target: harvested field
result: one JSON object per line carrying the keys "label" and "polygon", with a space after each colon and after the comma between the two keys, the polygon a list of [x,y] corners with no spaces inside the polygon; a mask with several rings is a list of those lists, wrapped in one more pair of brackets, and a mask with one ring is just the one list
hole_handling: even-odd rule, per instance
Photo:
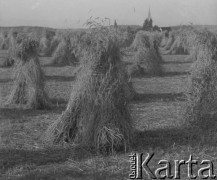
{"label": "harvested field", "polygon": [[[49,65],[51,58],[44,57],[39,60],[45,73],[46,85],[46,89],[50,98],[57,104],[56,108],[49,111],[45,110],[41,111],[35,110],[18,109],[1,107],[0,110],[0,143],[1,147],[0,152],[0,170],[2,179],[9,177],[19,177],[23,179],[35,178],[36,179],[68,179],[72,177],[75,179],[95,179],[95,177],[102,179],[119,179],[127,177],[129,171],[128,158],[128,154],[119,154],[108,157],[100,157],[90,153],[84,149],[80,149],[72,148],[68,145],[61,147],[56,146],[48,148],[41,140],[45,131],[49,125],[57,119],[65,108],[70,95],[70,90],[73,86],[74,82],[76,68],[71,66],[59,67],[50,67]],[[185,62],[186,55],[163,55],[163,65],[164,73],[162,77],[149,77],[133,78],[132,81],[137,93],[130,105],[132,112],[132,117],[138,133],[138,143],[134,150],[149,152],[151,148],[156,154],[154,162],[163,157],[176,158],[187,158],[189,153],[193,153],[201,157],[208,155],[216,158],[216,147],[210,142],[205,146],[199,145],[205,141],[196,142],[189,136],[187,130],[182,128],[182,107],[185,102],[183,98],[183,93],[186,89],[187,78],[191,62]],[[0,68],[0,77],[1,97],[4,99],[9,93],[12,86],[11,72],[13,68]],[[130,64],[130,58],[124,60]]]}
{"label": "harvested field", "polygon": [[153,1],[149,0],[135,1],[111,1],[107,0],[83,1],[46,1],[39,0],[31,1],[25,0],[21,3],[15,0],[0,0],[0,157],[0,180],[118,180],[141,179],[147,180],[158,179],[215,179],[217,175],[217,135],[216,131],[217,123],[217,23],[216,19],[217,5],[217,0],[184,0],[175,0]]}

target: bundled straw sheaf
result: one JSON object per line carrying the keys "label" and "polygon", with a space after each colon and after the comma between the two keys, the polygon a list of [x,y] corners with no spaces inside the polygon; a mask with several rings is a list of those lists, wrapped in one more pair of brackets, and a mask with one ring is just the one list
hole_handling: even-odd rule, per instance
{"label": "bundled straw sheaf", "polygon": [[4,62],[4,67],[8,67],[12,66],[15,62],[16,56],[16,49],[15,51],[16,45],[16,38],[18,33],[16,32],[11,32],[9,36],[9,44],[8,55]]}
{"label": "bundled straw sheaf", "polygon": [[162,41],[161,39],[160,47],[165,47],[169,38],[169,32],[167,30],[163,32],[162,35]]}
{"label": "bundled straw sheaf", "polygon": [[141,31],[143,30],[139,31],[138,31],[132,44],[132,48],[135,50],[137,50],[141,48],[149,48],[151,47],[152,39],[151,40],[152,36],[152,33],[147,31]]}
{"label": "bundled straw sheaf", "polygon": [[42,54],[44,56],[48,56],[49,55],[50,45],[51,47],[51,42],[48,38],[44,37],[43,36],[40,40],[39,46],[40,50],[39,50]]}
{"label": "bundled straw sheaf", "polygon": [[[174,29],[170,32],[169,37],[168,39],[165,34],[163,40],[161,43],[165,45],[163,47],[162,49],[164,54],[189,54],[191,51],[192,45],[189,46],[189,41],[193,42],[192,39],[195,34],[194,33],[195,29],[191,26],[181,26],[177,28],[179,29]],[[167,42],[165,44],[165,42],[167,38]]]}
{"label": "bundled straw sheaf", "polygon": [[118,42],[113,36],[108,29],[100,27],[100,28],[91,29],[92,32],[88,35],[92,36],[90,44],[92,44],[87,48],[82,60],[82,67],[77,79],[73,87],[70,99],[66,109],[55,123],[51,125],[47,132],[47,139],[54,143],[67,142],[78,144],[93,148],[99,152],[111,152],[125,149],[129,147],[132,139],[132,126],[131,116],[129,112],[128,105],[130,89],[126,73],[121,61],[120,51]]}
{"label": "bundled straw sheaf", "polygon": [[54,31],[50,31],[46,29],[45,28],[40,36],[39,47],[39,51],[40,55],[45,56],[52,56],[53,53],[59,42],[59,40],[57,44],[56,37],[56,32]]}
{"label": "bundled straw sheaf", "polygon": [[3,50],[8,50],[9,46],[9,38],[7,33],[6,32],[2,32],[1,35],[1,40],[0,49]]}
{"label": "bundled straw sheaf", "polygon": [[162,62],[162,58],[159,51],[159,48],[161,40],[161,35],[157,33],[153,32],[151,32],[139,31],[136,35],[135,39],[132,45],[136,51],[134,58],[134,65],[131,66],[129,70],[129,74],[132,76],[154,75],[161,75],[162,73],[162,68],[161,64]]}
{"label": "bundled straw sheaf", "polygon": [[189,80],[190,84],[188,93],[186,94],[188,104],[186,110],[186,119],[189,123],[197,126],[202,127],[212,126],[215,121],[216,116],[217,102],[217,43],[217,39],[216,35],[206,30],[202,31],[197,31],[195,37],[194,42],[191,42],[196,52],[195,55],[196,60],[192,66],[191,75]]}
{"label": "bundled straw sheaf", "polygon": [[[53,54],[52,60],[52,64],[59,65],[75,65],[77,62],[77,58],[75,56],[73,47],[71,43],[71,33],[65,32],[64,32],[59,36],[60,41],[56,48],[54,53]],[[56,43],[57,45],[57,41],[55,38],[54,41],[50,44],[52,45],[52,49],[55,48]]]}
{"label": "bundled straw sheaf", "polygon": [[181,54],[185,55],[183,54],[188,54],[188,50],[184,45],[181,40],[179,36],[177,37],[176,37],[174,41],[169,50],[164,53],[167,54],[174,54],[172,55],[177,54]]}
{"label": "bundled straw sheaf", "polygon": [[130,72],[131,76],[137,76],[135,77],[142,76],[150,76],[161,75],[162,73],[161,61],[161,57],[159,57],[154,48],[147,49],[143,48],[141,48],[136,52],[135,57],[135,59],[136,63],[131,67],[130,68]]}
{"label": "bundled straw sheaf", "polygon": [[50,102],[48,97],[44,89],[44,76],[40,66],[39,61],[37,54],[38,46],[38,40],[31,35],[19,34],[16,40],[16,64],[14,74],[14,85],[11,93],[7,102],[9,104],[14,104],[23,105],[29,108],[36,109],[45,109],[50,108]]}
{"label": "bundled straw sheaf", "polygon": [[197,55],[200,49],[198,47],[199,44],[198,43],[199,41],[198,40],[199,36],[201,39],[202,37],[198,35],[201,33],[201,30],[199,30],[191,26],[185,26],[184,29],[183,27],[181,32],[180,30],[179,37],[180,38],[183,45],[187,50],[189,55],[187,58],[188,61],[196,61],[197,59]]}
{"label": "bundled straw sheaf", "polygon": [[163,46],[163,50],[169,50],[174,42],[175,40],[175,32],[173,31],[171,31],[170,30],[168,39],[164,47]]}

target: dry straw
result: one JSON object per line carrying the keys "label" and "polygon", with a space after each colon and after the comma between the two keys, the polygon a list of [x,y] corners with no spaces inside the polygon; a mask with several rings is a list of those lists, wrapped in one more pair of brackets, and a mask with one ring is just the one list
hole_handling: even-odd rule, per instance
{"label": "dry straw", "polygon": [[4,62],[4,67],[9,67],[13,65],[14,65],[16,57],[16,49],[15,51],[16,41],[17,35],[18,33],[13,31],[11,33],[10,31],[9,38],[9,44],[8,55]]}
{"label": "dry straw", "polygon": [[195,31],[192,33],[194,38],[192,42],[189,42],[192,46],[195,51],[194,54],[196,60],[193,64],[189,81],[189,90],[186,95],[187,97],[187,107],[185,113],[186,118],[187,122],[191,124],[191,125],[195,125],[199,127],[205,127],[209,126],[210,127],[213,125],[215,117],[217,106],[217,88],[216,90],[217,82],[217,40],[216,35],[212,33],[207,30]]}
{"label": "dry straw", "polygon": [[169,38],[169,33],[166,29],[166,31],[164,31],[162,35],[162,39],[160,45],[160,47],[165,47]]}
{"label": "dry straw", "polygon": [[3,50],[8,50],[9,48],[9,40],[8,33],[6,32],[2,32],[1,35],[1,40],[0,49]]}
{"label": "dry straw", "polygon": [[183,54],[188,54],[188,50],[183,44],[180,38],[181,37],[176,37],[175,40],[169,50],[164,53],[166,54],[170,54],[174,55],[177,54],[181,54],[185,55]]}
{"label": "dry straw", "polygon": [[135,59],[136,63],[131,67],[130,72],[131,76],[151,76],[160,75],[162,74],[161,59],[156,52],[157,51],[153,48],[147,49],[141,48],[136,52]]}
{"label": "dry straw", "polygon": [[137,50],[141,48],[150,48],[151,46],[151,38],[152,38],[151,34],[152,36],[151,32],[144,31],[140,30],[142,31],[138,31],[133,42],[131,47],[135,50]]}
{"label": "dry straw", "polygon": [[[53,54],[52,60],[52,64],[57,65],[73,65],[77,64],[78,61],[76,57],[75,56],[74,49],[72,45],[71,38],[74,35],[70,32],[62,32],[59,36],[60,41]],[[52,45],[51,49],[55,48],[56,44],[57,44],[57,40],[54,39],[54,40],[51,45]]]}
{"label": "dry straw", "polygon": [[164,50],[169,50],[174,42],[175,40],[175,35],[174,31],[170,31],[169,33],[169,37],[167,42],[163,49]]}
{"label": "dry straw", "polygon": [[196,29],[191,26],[181,26],[174,29],[169,33],[169,38],[166,37],[166,34],[164,34],[163,41],[161,44],[163,44],[163,45],[162,49],[164,54],[192,54],[191,52],[194,47],[191,43],[192,42],[194,42],[195,31]]}
{"label": "dry straw", "polygon": [[40,52],[41,52],[43,56],[48,56],[48,53],[50,52],[48,52],[51,45],[51,42],[46,38],[48,37],[42,37],[40,40],[39,46]]}
{"label": "dry straw", "polygon": [[161,40],[161,34],[153,32],[139,31],[136,35],[135,39],[132,45],[132,48],[137,51],[136,52],[134,58],[134,65],[133,65],[129,68],[129,72],[131,76],[156,75],[161,75],[162,73],[162,66],[161,68],[162,59],[159,50],[159,48]]}
{"label": "dry straw", "polygon": [[56,32],[51,30],[49,30],[45,28],[41,34],[38,35],[40,36],[39,49],[40,55],[45,56],[50,56],[48,57],[52,56],[53,53],[57,46],[58,46],[59,41],[60,40],[56,41]]}
{"label": "dry straw", "polygon": [[7,104],[14,104],[23,105],[33,109],[45,109],[50,108],[51,105],[48,97],[44,89],[44,76],[40,66],[39,61],[37,54],[38,46],[38,40],[31,35],[19,34],[16,40],[16,63],[14,75],[14,85],[11,93],[8,99]]}
{"label": "dry straw", "polygon": [[47,53],[48,56],[53,56],[60,42],[60,38],[57,36],[59,35],[55,35],[52,39],[50,43],[50,46]]}
{"label": "dry straw", "polygon": [[54,143],[67,142],[87,146],[85,147],[93,148],[99,152],[112,152],[126,149],[131,145],[133,127],[130,113],[129,112],[128,105],[130,92],[130,88],[125,70],[121,60],[119,45],[114,31],[104,27],[94,27],[88,35],[91,39],[90,46],[86,47],[86,52],[83,56],[81,67],[82,66],[72,90],[71,96],[66,109],[57,121],[48,128],[46,139]]}

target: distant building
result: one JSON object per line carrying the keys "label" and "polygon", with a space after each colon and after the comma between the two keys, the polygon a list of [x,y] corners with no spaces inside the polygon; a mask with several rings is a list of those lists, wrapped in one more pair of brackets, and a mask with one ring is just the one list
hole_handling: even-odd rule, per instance
{"label": "distant building", "polygon": [[148,21],[152,21],[150,7],[149,9],[148,16],[147,20],[148,18]]}
{"label": "distant building", "polygon": [[149,7],[148,17],[147,18],[144,22],[142,29],[146,31],[157,31],[161,32],[161,30],[157,25],[153,26],[153,21],[151,15],[151,11]]}
{"label": "distant building", "polygon": [[114,27],[117,28],[118,28],[118,26],[116,20],[114,22]]}
{"label": "distant building", "polygon": [[148,17],[144,22],[142,29],[148,31],[152,31],[153,25],[153,20],[152,20],[150,8],[149,7]]}

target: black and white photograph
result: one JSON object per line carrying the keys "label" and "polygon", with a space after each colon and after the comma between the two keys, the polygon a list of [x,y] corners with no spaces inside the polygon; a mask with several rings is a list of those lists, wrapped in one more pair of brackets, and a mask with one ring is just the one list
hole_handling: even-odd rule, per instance
{"label": "black and white photograph", "polygon": [[146,180],[157,179],[217,179],[217,0],[0,0],[0,180],[119,180],[142,179]]}

